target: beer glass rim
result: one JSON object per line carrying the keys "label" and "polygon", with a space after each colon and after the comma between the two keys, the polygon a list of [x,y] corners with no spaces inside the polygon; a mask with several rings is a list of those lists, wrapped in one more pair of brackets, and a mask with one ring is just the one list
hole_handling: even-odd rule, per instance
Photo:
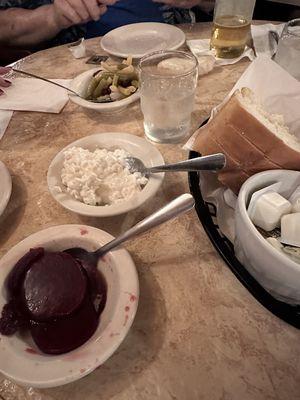
{"label": "beer glass rim", "polygon": [[141,58],[139,62],[138,67],[140,73],[143,69],[143,63],[149,59],[155,56],[164,55],[183,56],[193,61],[195,63],[194,64],[191,68],[184,72],[180,72],[176,73],[165,74],[157,72],[158,73],[152,73],[147,71],[146,73],[148,76],[167,79],[178,78],[187,76],[193,73],[198,67],[198,61],[197,57],[193,54],[185,51],[175,50],[159,50],[161,51],[156,51],[145,55]]}

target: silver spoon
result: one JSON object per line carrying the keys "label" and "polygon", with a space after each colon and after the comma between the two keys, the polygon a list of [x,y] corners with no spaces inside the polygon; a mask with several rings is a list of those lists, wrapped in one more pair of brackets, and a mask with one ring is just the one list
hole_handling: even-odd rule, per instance
{"label": "silver spoon", "polygon": [[190,210],[194,207],[194,200],[191,194],[183,194],[175,199],[165,206],[144,219],[128,230],[99,249],[93,252],[89,252],[82,248],[71,248],[64,251],[76,258],[89,263],[93,265],[97,265],[98,260],[108,252],[117,247],[126,241],[155,227]]}
{"label": "silver spoon", "polygon": [[189,171],[212,170],[218,170],[223,168],[226,163],[226,159],[223,153],[216,154],[200,157],[171,164],[156,166],[147,168],[140,159],[133,157],[127,157],[125,161],[128,168],[131,173],[139,172],[143,175],[147,176],[152,173],[166,172],[173,171]]}

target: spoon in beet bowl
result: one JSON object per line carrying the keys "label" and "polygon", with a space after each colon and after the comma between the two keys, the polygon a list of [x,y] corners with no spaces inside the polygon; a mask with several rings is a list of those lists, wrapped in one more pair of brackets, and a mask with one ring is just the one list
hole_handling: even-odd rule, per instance
{"label": "spoon in beet bowl", "polygon": [[188,194],[183,194],[170,202],[170,203],[166,205],[143,220],[139,222],[134,226],[97,250],[93,252],[89,252],[82,248],[76,247],[64,250],[69,254],[75,258],[93,265],[96,266],[99,259],[105,255],[108,252],[114,249],[130,239],[139,235],[186,212],[192,209],[195,203],[192,195]]}

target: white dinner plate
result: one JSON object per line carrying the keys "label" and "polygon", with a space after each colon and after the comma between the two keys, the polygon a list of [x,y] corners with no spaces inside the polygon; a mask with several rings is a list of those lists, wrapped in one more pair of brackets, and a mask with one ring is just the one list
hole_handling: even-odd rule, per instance
{"label": "white dinner plate", "polygon": [[134,58],[142,58],[145,54],[161,50],[176,50],[185,43],[185,35],[182,30],[174,26],[167,24],[146,22],[127,25],[117,28],[107,33],[101,40],[101,45],[104,51],[112,55],[125,58],[131,56]]}
{"label": "white dinner plate", "polygon": [[[81,346],[70,352],[60,355],[49,355],[42,353],[35,345],[30,335],[15,334],[11,336],[0,335],[0,372],[20,384],[40,388],[60,386],[84,377],[106,361],[116,350],[124,339],[132,324],[137,310],[139,295],[139,287],[138,278],[135,266],[128,252],[123,249],[118,249],[107,254],[98,264],[98,269],[102,272],[107,284],[107,299],[105,307],[100,317],[100,321],[97,329],[91,338]],[[100,229],[83,225],[62,225],[54,226],[31,235],[13,247],[0,261],[0,311],[6,302],[5,291],[3,286],[6,276],[16,263],[30,248],[43,247],[49,251],[60,251],[73,247],[82,247],[92,252],[114,238]]]}
{"label": "white dinner plate", "polygon": [[12,187],[12,182],[10,174],[4,163],[0,161],[0,216],[3,213],[7,205],[11,195]]}
{"label": "white dinner plate", "polygon": [[137,136],[124,133],[108,132],[109,133],[96,134],[84,137],[68,145],[57,154],[50,164],[47,175],[48,187],[54,199],[67,209],[81,215],[97,217],[107,217],[122,214],[132,210],[140,206],[157,192],[164,178],[164,173],[160,173],[152,174],[144,188],[139,192],[135,194],[128,200],[116,204],[101,206],[94,206],[85,204],[74,198],[66,192],[61,180],[61,175],[64,159],[64,152],[69,148],[74,147],[81,147],[93,151],[97,148],[104,148],[110,150],[118,149],[123,149],[132,156],[140,159],[148,167],[150,167],[164,164],[164,160],[161,154],[155,146],[143,138]]}

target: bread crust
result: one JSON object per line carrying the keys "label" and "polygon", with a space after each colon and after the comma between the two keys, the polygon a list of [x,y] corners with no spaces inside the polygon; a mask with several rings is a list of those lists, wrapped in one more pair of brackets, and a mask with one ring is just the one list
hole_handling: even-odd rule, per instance
{"label": "bread crust", "polygon": [[237,193],[245,180],[250,176],[261,171],[273,169],[285,169],[300,170],[300,153],[290,147],[286,144],[244,107],[240,100],[240,91],[236,91],[230,99],[224,104],[215,117],[199,130],[193,145],[193,149],[204,155],[215,153],[222,152],[226,155],[227,161],[226,167],[218,173],[218,179],[225,185]]}

